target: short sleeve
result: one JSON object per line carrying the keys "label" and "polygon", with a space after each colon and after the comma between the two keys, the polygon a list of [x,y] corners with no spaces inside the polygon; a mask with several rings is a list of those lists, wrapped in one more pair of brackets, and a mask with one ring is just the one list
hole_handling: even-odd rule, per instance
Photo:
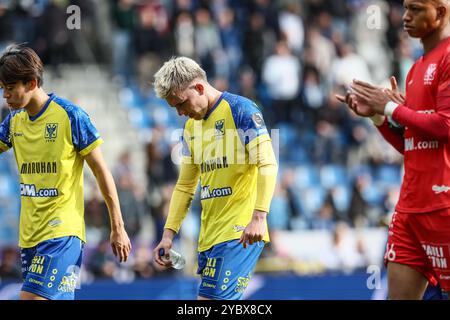
{"label": "short sleeve", "polygon": [[6,151],[12,147],[10,132],[11,114],[7,114],[9,115],[4,119],[0,125],[0,152],[2,152]]}
{"label": "short sleeve", "polygon": [[257,105],[250,100],[240,97],[232,108],[233,117],[235,121],[236,128],[243,144],[247,147],[251,144],[253,144],[257,141],[262,142],[260,141],[270,140],[265,122],[261,111]]}
{"label": "short sleeve", "polygon": [[74,107],[69,114],[70,119],[71,123],[72,133],[72,142],[76,150],[83,156],[87,155],[94,149],[98,146],[103,143],[97,130],[92,123],[88,115],[85,111],[78,107]]}

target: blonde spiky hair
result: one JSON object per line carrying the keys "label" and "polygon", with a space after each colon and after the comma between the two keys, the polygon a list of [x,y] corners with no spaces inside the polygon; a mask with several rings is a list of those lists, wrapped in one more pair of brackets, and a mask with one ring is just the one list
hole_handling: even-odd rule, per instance
{"label": "blonde spiky hair", "polygon": [[206,81],[207,79],[206,72],[200,67],[198,63],[191,59],[186,57],[174,57],[169,60],[158,70],[154,76],[154,86],[157,96],[164,99],[168,97],[170,93],[183,90],[194,80],[199,78]]}

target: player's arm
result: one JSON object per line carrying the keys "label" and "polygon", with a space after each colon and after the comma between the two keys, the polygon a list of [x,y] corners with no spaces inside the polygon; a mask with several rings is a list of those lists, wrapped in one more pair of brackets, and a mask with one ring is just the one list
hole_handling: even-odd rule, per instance
{"label": "player's arm", "polygon": [[[450,118],[450,56],[447,56],[444,62],[440,64],[440,73],[436,99],[436,112],[430,113],[418,112],[409,108],[405,104],[393,102],[391,98],[382,90],[364,82],[360,81],[356,81],[352,84],[352,88],[357,96],[367,101],[377,113],[391,116],[394,121],[404,126],[415,130],[425,137],[437,140],[446,143],[449,141]],[[426,106],[420,109],[427,110]]]}
{"label": "player's arm", "polygon": [[392,118],[399,123],[410,128],[415,130],[425,137],[437,140],[446,143],[449,141],[450,118],[450,90],[448,91],[449,96],[443,96],[438,93],[437,101],[436,112],[431,114],[420,113],[405,106],[400,104],[398,105],[388,105],[388,114],[392,114]]}
{"label": "player's arm", "polygon": [[9,114],[2,122],[0,125],[0,153],[2,153],[6,151],[12,147],[11,141],[10,138],[10,130],[11,114]]}
{"label": "player's arm", "polygon": [[370,118],[378,130],[385,140],[395,148],[399,153],[404,154],[404,138],[402,133],[399,129],[394,129],[390,123],[389,124],[388,118],[380,115]]}
{"label": "player's arm", "polygon": [[253,102],[247,100],[243,100],[237,107],[240,112],[233,113],[234,120],[243,144],[248,152],[249,158],[251,164],[256,164],[258,168],[257,185],[257,197],[252,217],[241,235],[240,242],[246,247],[247,243],[252,244],[257,241],[261,241],[267,232],[267,223],[266,219],[275,187],[277,171],[277,165],[267,128],[264,122],[262,114],[259,107]]}
{"label": "player's arm", "polygon": [[124,227],[117,190],[111,173],[107,167],[100,149],[98,146],[85,156],[85,158],[95,177],[106,203],[110,217],[111,229],[110,241],[114,254],[119,257],[120,262],[126,261],[131,250],[131,243]]}
{"label": "player's arm", "polygon": [[[170,266],[169,255],[169,251],[172,246],[173,239],[178,232],[187,213],[194,197],[200,174],[200,170],[198,165],[191,163],[191,157],[183,157],[178,179],[176,184],[170,201],[168,217],[166,221],[162,238],[159,244],[154,250],[154,258],[157,263],[162,266]],[[164,254],[167,260],[162,260],[160,254],[160,249],[164,250]]]}
{"label": "player's arm", "polygon": [[255,144],[250,143],[249,150],[250,158],[256,157],[256,164],[258,168],[257,185],[257,196],[254,210],[251,221],[246,227],[241,236],[240,241],[246,249],[247,242],[251,245],[256,242],[261,241],[266,233],[266,218],[269,210],[275,187],[278,168],[276,159],[270,139],[263,139],[261,143]]}

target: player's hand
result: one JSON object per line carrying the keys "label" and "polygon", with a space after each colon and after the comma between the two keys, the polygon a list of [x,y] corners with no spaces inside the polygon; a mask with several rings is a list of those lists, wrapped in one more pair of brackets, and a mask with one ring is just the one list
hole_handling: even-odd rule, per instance
{"label": "player's hand", "polygon": [[385,88],[381,88],[359,80],[354,79],[351,85],[352,92],[356,97],[358,101],[362,100],[365,101],[368,106],[374,111],[379,114],[383,115],[386,103],[392,100],[390,98],[387,94]]}
{"label": "player's hand", "polygon": [[153,251],[153,254],[155,262],[161,266],[165,267],[169,267],[173,264],[170,260],[170,256],[169,252],[172,247],[172,239],[164,237],[163,237],[161,241]]}
{"label": "player's hand", "polygon": [[126,262],[132,248],[130,240],[124,228],[125,227],[119,227],[118,229],[114,229],[111,231],[110,238],[110,242],[112,249],[113,252],[116,257],[118,257],[120,262]]}
{"label": "player's hand", "polygon": [[339,95],[335,95],[336,98],[341,102],[347,104],[348,107],[356,114],[362,117],[371,117],[375,115],[375,111],[373,111],[371,107],[367,105],[364,100],[360,99],[357,99],[356,95],[352,94],[350,90],[347,92],[345,96]]}
{"label": "player's hand", "polygon": [[391,75],[390,79],[391,85],[391,89],[386,89],[384,90],[387,96],[394,102],[398,104],[404,104],[406,99],[405,100],[405,96],[399,91],[397,82],[395,77]]}
{"label": "player's hand", "polygon": [[266,233],[266,219],[267,213],[262,211],[254,210],[254,212],[251,220],[244,230],[241,236],[239,243],[242,243],[244,248],[248,247],[247,246],[247,242],[250,245],[257,242],[261,241]]}

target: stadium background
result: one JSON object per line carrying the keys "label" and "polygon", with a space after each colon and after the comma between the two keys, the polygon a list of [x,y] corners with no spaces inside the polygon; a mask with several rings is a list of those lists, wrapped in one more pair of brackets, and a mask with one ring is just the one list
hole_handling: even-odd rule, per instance
{"label": "stadium background", "polygon": [[[27,43],[37,51],[45,63],[44,89],[73,101],[86,109],[106,142],[102,148],[117,183],[125,223],[133,244],[133,251],[128,263],[119,265],[113,257],[109,244],[109,222],[106,209],[89,169],[85,170],[85,192],[87,235],[81,289],[76,296],[81,299],[195,299],[198,277],[194,276],[196,268],[196,244],[199,227],[200,201],[195,199],[174,246],[186,256],[188,266],[182,271],[158,269],[151,261],[151,253],[161,234],[178,169],[172,160],[172,152],[185,119],[181,119],[161,100],[155,97],[150,84],[154,73],[164,61],[174,55],[194,57],[204,68],[215,88],[240,94],[257,101],[261,107],[269,129],[280,129],[272,136],[280,168],[269,219],[272,243],[265,249],[245,297],[249,299],[360,299],[383,298],[385,288],[382,258],[390,215],[397,200],[402,172],[402,157],[380,137],[370,122],[354,116],[334,98],[334,93],[343,93],[346,85],[354,78],[385,85],[390,75],[396,75],[402,89],[407,70],[421,53],[420,44],[409,39],[402,29],[402,1],[328,0],[207,0],[0,0],[0,50],[12,43]],[[0,299],[16,299],[20,284],[20,256],[17,249],[20,202],[17,169],[12,151],[0,156]],[[67,23],[73,11],[66,11],[71,4],[80,7],[81,29],[69,29]],[[9,111],[2,100],[0,107],[2,120]]]}

